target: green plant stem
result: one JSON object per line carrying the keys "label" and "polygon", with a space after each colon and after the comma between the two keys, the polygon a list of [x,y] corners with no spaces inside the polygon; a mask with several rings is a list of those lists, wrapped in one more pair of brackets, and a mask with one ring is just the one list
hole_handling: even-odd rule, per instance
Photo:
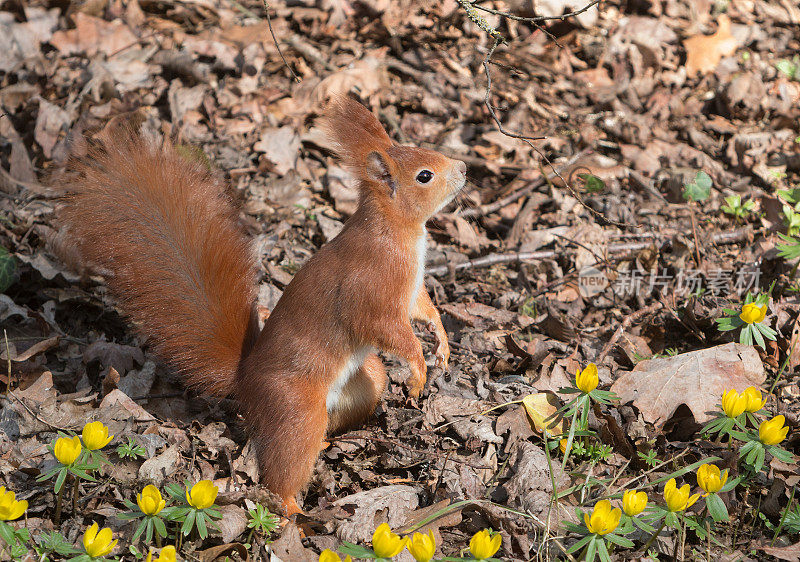
{"label": "green plant stem", "polygon": [[642,548],[642,552],[646,553],[659,534],[662,532],[666,525],[666,517],[662,522],[660,527],[653,534],[647,542]]}
{"label": "green plant stem", "polygon": [[781,530],[790,509],[791,509],[796,490],[796,486],[793,486],[791,495],[780,521],[778,526],[770,543],[770,547],[773,545]]}
{"label": "green plant stem", "polygon": [[56,502],[56,506],[54,516],[54,523],[56,526],[60,525],[61,514],[62,512],[62,502],[64,491],[64,486],[62,485],[57,494]]}
{"label": "green plant stem", "polygon": [[248,537],[246,543],[247,543],[252,545],[252,539],[255,532],[255,527],[253,527],[248,535]]}
{"label": "green plant stem", "polygon": [[77,513],[77,501],[79,493],[79,479],[77,475],[73,475],[73,483],[72,504],[72,508],[73,514]]}

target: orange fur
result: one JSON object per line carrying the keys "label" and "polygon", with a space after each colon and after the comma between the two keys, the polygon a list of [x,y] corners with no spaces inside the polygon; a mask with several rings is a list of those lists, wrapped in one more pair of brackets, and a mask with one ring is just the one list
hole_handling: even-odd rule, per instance
{"label": "orange fur", "polygon": [[[264,484],[283,498],[287,514],[299,511],[295,498],[309,480],[326,430],[334,431],[359,423],[372,412],[386,385],[385,369],[374,351],[382,350],[406,359],[411,369],[410,394],[418,397],[425,384],[426,370],[422,347],[412,329],[411,318],[424,320],[434,327],[438,340],[437,361],[445,364],[449,351],[439,316],[422,283],[426,220],[457,193],[465,181],[465,165],[433,151],[394,144],[373,114],[347,97],[331,103],[323,125],[335,142],[343,162],[355,172],[360,192],[360,205],[336,238],[319,250],[296,274],[251,346],[255,284],[246,242],[220,186],[197,166],[184,161],[171,150],[157,151],[138,140],[114,141],[107,152],[93,154],[89,164],[77,166],[83,177],[72,188],[63,217],[88,257],[113,273],[108,281],[124,307],[146,334],[153,334],[158,351],[182,369],[190,383],[233,393],[240,403],[247,424],[256,441]],[[418,181],[422,169],[430,173],[430,181]]]}

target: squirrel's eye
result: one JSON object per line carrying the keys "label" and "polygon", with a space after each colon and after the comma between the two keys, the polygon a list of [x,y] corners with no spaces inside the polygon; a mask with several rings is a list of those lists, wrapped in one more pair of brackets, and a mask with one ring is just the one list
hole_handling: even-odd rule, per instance
{"label": "squirrel's eye", "polygon": [[416,181],[422,184],[426,184],[426,183],[430,182],[433,177],[433,173],[429,170],[426,169],[419,172],[416,177]]}

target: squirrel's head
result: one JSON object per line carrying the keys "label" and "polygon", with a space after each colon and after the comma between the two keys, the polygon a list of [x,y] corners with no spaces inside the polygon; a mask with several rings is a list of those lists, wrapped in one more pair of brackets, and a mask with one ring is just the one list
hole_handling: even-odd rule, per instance
{"label": "squirrel's head", "polygon": [[376,116],[359,103],[347,97],[340,97],[329,104],[322,122],[323,128],[336,146],[336,151],[343,162],[358,178],[362,201],[369,197],[379,203],[382,207],[407,220],[422,223],[451,201],[464,185],[466,178],[466,166],[464,162],[449,158],[435,151],[417,147],[403,146],[394,143],[385,131]]}

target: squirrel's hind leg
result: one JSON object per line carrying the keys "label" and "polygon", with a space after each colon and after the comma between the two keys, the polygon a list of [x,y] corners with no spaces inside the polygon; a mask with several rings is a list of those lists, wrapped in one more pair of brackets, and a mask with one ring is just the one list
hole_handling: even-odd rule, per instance
{"label": "squirrel's hind leg", "polygon": [[372,414],[381,396],[387,385],[387,377],[384,366],[380,358],[374,353],[368,355],[361,366],[348,381],[342,389],[340,398],[328,413],[328,433],[340,431],[358,425]]}

